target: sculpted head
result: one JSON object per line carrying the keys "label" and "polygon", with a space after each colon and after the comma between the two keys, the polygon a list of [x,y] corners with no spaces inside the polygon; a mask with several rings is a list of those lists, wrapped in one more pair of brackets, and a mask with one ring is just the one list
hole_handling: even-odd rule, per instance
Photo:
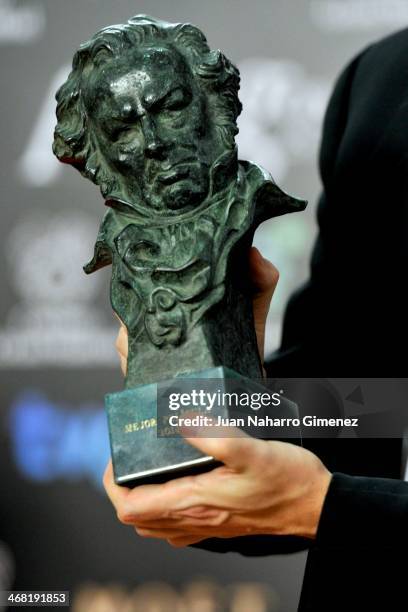
{"label": "sculpted head", "polygon": [[210,51],[203,33],[191,24],[170,24],[140,14],[124,24],[103,29],[81,46],[74,56],[72,72],[57,93],[57,123],[53,149],[59,160],[73,165],[100,187],[105,198],[122,202],[147,214],[165,215],[178,214],[195,208],[224,187],[236,170],[236,151],[234,139],[237,132],[236,120],[241,108],[238,98],[239,72],[220,51]]}

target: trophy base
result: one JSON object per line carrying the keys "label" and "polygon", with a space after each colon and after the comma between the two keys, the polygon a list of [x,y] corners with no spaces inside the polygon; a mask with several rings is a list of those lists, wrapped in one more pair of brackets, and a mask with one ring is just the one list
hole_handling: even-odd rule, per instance
{"label": "trophy base", "polygon": [[156,469],[148,470],[134,474],[125,475],[124,479],[115,479],[116,484],[130,488],[147,484],[162,484],[172,479],[196,475],[213,470],[216,467],[222,465],[221,462],[215,460],[211,457],[202,457],[196,461],[194,460],[187,461],[177,465],[166,466],[162,466]]}
{"label": "trophy base", "polygon": [[[162,483],[174,478],[206,472],[222,464],[212,457],[205,455],[174,432],[168,436],[164,435],[159,427],[158,404],[158,389],[168,386],[173,386],[180,380],[180,384],[187,379],[217,379],[217,387],[223,392],[230,392],[233,385],[237,386],[237,379],[249,391],[267,390],[258,383],[246,378],[227,368],[219,366],[160,383],[143,385],[105,396],[105,404],[107,412],[114,477],[116,483],[130,488],[144,484]],[[284,399],[277,416],[298,417],[297,405]],[[292,442],[298,442],[300,438],[300,431],[295,429],[290,433],[285,432],[285,437],[290,437]],[[223,411],[221,416],[228,416],[228,411]],[[264,437],[261,432],[257,437]],[[279,433],[274,438],[279,440]]]}

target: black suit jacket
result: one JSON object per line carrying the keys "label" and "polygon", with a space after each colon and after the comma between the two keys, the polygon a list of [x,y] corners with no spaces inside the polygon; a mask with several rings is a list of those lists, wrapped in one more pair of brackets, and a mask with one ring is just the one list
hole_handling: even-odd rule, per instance
{"label": "black suit jacket", "polygon": [[[310,282],[289,302],[284,325],[283,347],[289,369],[306,363],[322,372],[337,372],[342,376],[404,376],[406,371],[407,324],[408,202],[408,29],[374,44],[357,57],[345,70],[337,83],[326,114],[320,160],[324,190],[319,206],[319,236],[314,250]],[[316,540],[309,552],[299,611],[372,610],[407,610],[405,585],[408,550],[408,483],[379,477],[400,478],[400,440],[374,440],[334,440],[321,443],[320,455],[329,467],[361,477],[335,473],[323,509]]]}
{"label": "black suit jacket", "polygon": [[[408,29],[371,46],[354,59],[341,75],[334,90],[325,117],[320,157],[320,166],[323,188],[318,210],[319,234],[312,257],[310,280],[290,300],[285,315],[281,349],[266,366],[269,377],[404,377],[406,366],[408,295],[406,290],[408,259]],[[306,440],[305,445],[318,454],[334,474],[325,502],[316,540],[310,547],[299,610],[332,612],[339,610],[406,610],[408,605],[402,597],[406,564],[400,554],[408,555],[408,485],[387,479],[401,477],[401,441],[392,439],[332,439],[328,440]],[[249,537],[205,541],[203,547],[221,552],[237,550],[246,555],[260,555],[295,550],[311,544],[298,538]]]}

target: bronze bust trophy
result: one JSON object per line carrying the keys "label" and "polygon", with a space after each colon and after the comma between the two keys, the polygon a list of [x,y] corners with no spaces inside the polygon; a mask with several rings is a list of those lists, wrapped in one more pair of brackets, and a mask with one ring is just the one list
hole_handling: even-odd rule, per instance
{"label": "bronze bust trophy", "polygon": [[158,439],[154,425],[156,382],[187,376],[218,377],[225,382],[230,376],[263,377],[253,323],[247,266],[248,252],[256,227],[265,220],[289,212],[303,210],[306,203],[286,195],[274,182],[268,172],[252,162],[238,160],[235,138],[241,105],[238,98],[239,70],[218,50],[211,51],[201,30],[189,24],[172,24],[140,14],[124,24],[104,28],[79,47],[74,57],[72,72],[57,93],[57,121],[53,151],[60,161],[70,164],[99,186],[108,208],[98,234],[93,259],[84,267],[86,274],[112,264],[111,304],[128,329],[129,351],[126,390],[106,396],[115,478],[120,485],[168,478],[182,470],[208,467],[211,461],[181,439]]}

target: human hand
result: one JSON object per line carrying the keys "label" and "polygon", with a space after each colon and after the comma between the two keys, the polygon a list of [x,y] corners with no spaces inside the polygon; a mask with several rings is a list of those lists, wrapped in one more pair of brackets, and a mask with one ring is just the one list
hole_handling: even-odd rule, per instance
{"label": "human hand", "polygon": [[[228,538],[252,534],[295,535],[310,538],[315,537],[324,499],[332,476],[317,457],[306,449],[285,442],[259,440],[248,436],[240,430],[229,427],[225,429],[225,438],[214,437],[212,428],[200,430],[200,437],[187,438],[188,442],[203,452],[221,461],[224,465],[209,472],[194,476],[179,478],[160,485],[146,485],[128,489],[114,484],[111,462],[104,475],[104,486],[122,523],[133,526],[138,534],[145,537],[166,539],[173,546],[186,546],[208,538]],[[188,435],[189,431],[185,427],[181,433]],[[217,427],[217,436],[223,432]]]}
{"label": "human hand", "polygon": [[[225,465],[198,476],[176,479],[162,485],[146,485],[130,490],[114,484],[111,463],[107,468],[104,478],[105,488],[116,509],[119,518],[123,523],[133,525],[140,535],[165,539],[174,546],[185,546],[210,537],[231,537],[250,534],[299,535],[311,538],[315,536],[323,502],[331,476],[318,458],[308,451],[286,443],[253,439],[236,430],[237,438],[230,438],[232,430],[229,426],[225,438],[211,438],[212,432],[208,432],[209,437],[187,438],[190,443],[205,453],[222,461]],[[253,304],[254,320],[260,356],[263,361],[266,318],[279,275],[275,267],[261,256],[256,248],[250,250],[250,267],[254,289]],[[122,370],[126,375],[127,351],[127,332],[123,324],[118,335],[116,346],[121,359]]]}
{"label": "human hand", "polygon": [[[253,287],[253,307],[254,323],[257,339],[259,353],[262,364],[264,359],[264,350],[265,330],[266,320],[270,305],[279,277],[279,272],[271,262],[264,258],[256,247],[251,247],[249,254],[249,261],[250,271]],[[122,372],[126,376],[127,368],[128,346],[128,335],[126,326],[120,321],[121,324],[116,341],[116,348],[119,355]]]}

